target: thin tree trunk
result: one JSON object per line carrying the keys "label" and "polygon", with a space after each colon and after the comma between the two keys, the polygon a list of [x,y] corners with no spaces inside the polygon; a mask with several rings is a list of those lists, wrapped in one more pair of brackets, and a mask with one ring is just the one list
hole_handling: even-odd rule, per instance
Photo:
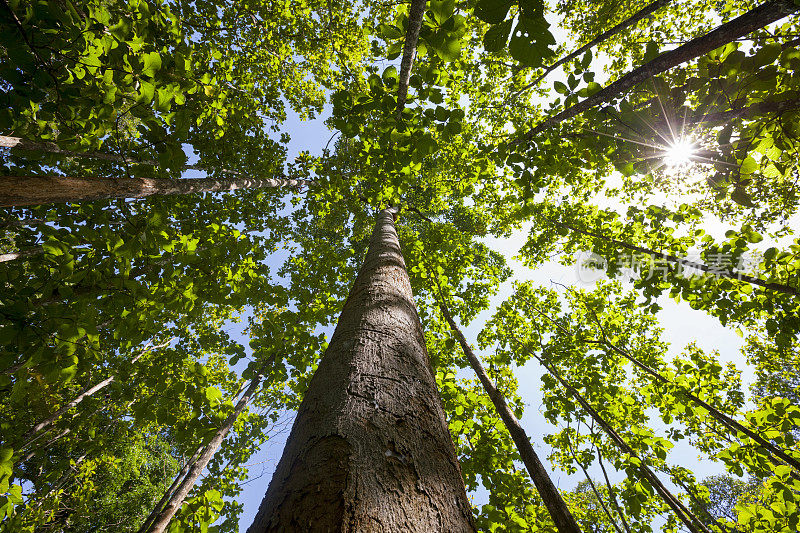
{"label": "thin tree trunk", "polygon": [[636,358],[627,351],[620,348],[608,340],[596,314],[594,318],[601,330],[603,338],[603,344],[610,348],[661,383],[676,386],[681,394],[703,408],[716,420],[729,430],[734,432],[739,431],[760,445],[777,458],[784,461],[800,472],[800,462],[789,455],[775,445],[740,423],[682,387],[676,385],[656,371]]}
{"label": "thin tree trunk", "polygon": [[626,520],[625,515],[616,497],[613,486],[611,483],[602,459],[602,455],[600,449],[595,444],[597,452],[598,463],[602,471],[607,488],[609,492],[609,496],[611,501],[614,506],[617,513],[619,515],[625,529],[626,533],[631,533],[631,529]]}
{"label": "thin tree trunk", "polygon": [[664,53],[647,63],[633,70],[593,95],[553,116],[543,121],[522,136],[521,140],[529,140],[538,134],[553,126],[621,95],[627,90],[671,68],[696,58],[797,11],[800,7],[791,0],[771,0],[722,25],[703,36],[696,38],[673,50]]}
{"label": "thin tree trunk", "polygon": [[570,442],[567,442],[569,449],[570,455],[577,464],[583,473],[585,478],[603,511],[617,533],[623,533],[622,530],[616,522],[598,490],[587,469],[577,456],[575,451]]}
{"label": "thin tree trunk", "polygon": [[176,476],[171,485],[165,492],[161,499],[157,502],[153,509],[137,531],[137,533],[145,533],[156,518],[166,503],[170,500],[176,489],[184,479],[189,470],[194,466],[206,446],[200,445],[193,455],[183,466]]}
{"label": "thin tree trunk", "polygon": [[209,192],[231,191],[244,189],[296,187],[307,185],[307,180],[281,179],[260,179],[239,177],[223,179],[209,178],[191,179],[129,178],[44,176],[1,176],[0,181],[0,207],[38,205],[43,204],[87,201],[116,198],[143,198],[154,195],[170,195]]}
{"label": "thin tree trunk", "polygon": [[540,82],[551,72],[562,65],[576,58],[590,49],[642,20],[660,8],[668,4],[671,0],[656,0],[635,13],[625,20],[606,31],[599,34],[593,39],[581,47],[546,68],[542,74],[533,81],[515,93],[516,96],[535,86]]}
{"label": "thin tree trunk", "polygon": [[[116,376],[112,375],[86,390],[67,403],[48,417],[35,425],[23,436],[23,440],[27,443],[39,433],[50,428],[61,416],[74,407],[80,404],[82,401],[108,386],[115,381]],[[143,356],[154,349],[162,348],[168,345],[172,340],[171,338],[169,341],[155,346],[145,348],[131,360],[131,364],[135,364]]]}
{"label": "thin tree trunk", "polygon": [[[701,124],[709,126],[726,124],[736,119],[748,119],[765,115],[774,114],[781,114],[785,112],[800,108],[800,99],[788,99],[790,100],[760,102],[749,106],[731,109],[725,111],[710,113],[700,113],[675,120],[678,126],[685,125]],[[666,121],[658,121],[651,126],[655,130],[660,131],[669,126]],[[696,156],[702,156],[698,152]]]}
{"label": "thin tree trunk", "polygon": [[[44,445],[37,448],[32,449],[22,458],[20,462],[26,462],[32,459],[40,449],[44,448],[45,449],[49,448],[56,442],[63,437],[71,433],[71,429],[67,428],[59,433]],[[29,441],[30,442],[25,445],[28,446],[33,443]],[[25,446],[21,449],[24,450]]]}
{"label": "thin tree trunk", "polygon": [[416,49],[427,2],[426,0],[411,0],[407,32],[404,43],[403,54],[401,61],[401,66],[398,78],[398,88],[396,114],[399,119],[406,103],[408,87],[410,79],[412,66],[416,55]]}
{"label": "thin tree trunk", "polygon": [[684,259],[673,255],[633,245],[586,230],[583,230],[566,223],[556,221],[551,219],[550,222],[558,226],[578,233],[596,238],[626,249],[650,255],[664,259],[692,268],[706,272],[711,272],[715,275],[731,279],[745,282],[778,292],[795,296],[800,295],[800,290],[785,284],[771,282],[731,270],[714,267]]}
{"label": "thin tree trunk", "polygon": [[366,257],[342,311],[335,332],[304,397],[277,469],[248,533],[285,532],[475,532],[471,510],[426,351],[424,339],[394,224],[395,209],[385,209],[379,214]]}
{"label": "thin tree trunk", "polygon": [[[614,444],[624,453],[639,460],[638,468],[644,477],[684,524],[691,533],[711,533],[705,525],[686,508],[684,504],[667,489],[652,470],[648,467],[644,461],[600,415],[595,409],[590,406],[577,389],[564,380],[558,372],[535,353],[531,353],[539,362],[598,424],[609,437]],[[522,347],[521,342],[514,340]]]}
{"label": "thin tree trunk", "polygon": [[480,361],[474,353],[452,317],[439,290],[439,307],[459,343],[471,366],[474,370],[511,436],[531,478],[559,532],[564,533],[579,533],[580,529],[575,520],[532,446],[524,430],[514,414],[508,406],[503,395],[499,392],[492,380],[486,373]]}
{"label": "thin tree trunk", "polygon": [[[60,148],[56,143],[49,141],[37,141],[18,137],[4,136],[0,136],[0,148],[14,148],[27,151],[40,151],[48,153],[60,155],[66,157],[74,157],[88,159],[94,159],[108,162],[126,164],[137,164],[157,167],[161,165],[157,160],[140,160],[115,154],[103,152],[81,152],[68,150]],[[182,170],[195,170],[206,171],[206,168],[199,165],[184,165]],[[242,172],[226,169],[220,169],[219,172],[236,176],[243,176]]]}
{"label": "thin tree trunk", "polygon": [[4,254],[0,254],[0,263],[5,262],[32,257],[43,254],[44,250],[41,246],[37,246],[32,248],[16,252],[12,252]]}
{"label": "thin tree trunk", "polygon": [[[740,431],[763,447],[776,458],[782,460],[800,472],[800,463],[775,445],[719,410],[682,387],[675,384],[625,350],[610,342],[599,319],[595,313],[587,308],[592,313],[594,320],[600,329],[602,340],[592,341],[603,345],[627,359],[633,364],[663,384],[667,384],[678,388],[680,394],[702,407],[715,419],[732,432]],[[549,321],[569,337],[576,336],[549,318],[546,313],[528,300],[524,299],[530,308],[543,318]]]}
{"label": "thin tree trunk", "polygon": [[16,228],[20,227],[42,225],[46,224],[48,221],[44,219],[17,219],[11,218],[0,223],[0,228],[12,227]]}
{"label": "thin tree trunk", "polygon": [[800,108],[800,99],[792,99],[775,102],[761,102],[745,107],[732,109],[722,112],[702,114],[698,114],[688,118],[683,122],[686,124],[704,124],[708,125],[721,124],[726,124],[732,120],[741,118],[745,119],[768,114],[780,114],[784,112]]}
{"label": "thin tree trunk", "polygon": [[234,409],[196,460],[190,467],[178,486],[174,490],[162,508],[145,531],[149,533],[163,533],[174,515],[180,508],[189,492],[194,486],[201,473],[206,467],[244,409],[251,399],[261,381],[263,367],[252,380],[250,385],[239,400]]}

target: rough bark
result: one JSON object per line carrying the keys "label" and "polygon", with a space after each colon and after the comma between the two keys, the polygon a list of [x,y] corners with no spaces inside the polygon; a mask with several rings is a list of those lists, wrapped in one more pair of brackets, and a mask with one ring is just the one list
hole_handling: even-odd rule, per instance
{"label": "rough bark", "polygon": [[664,53],[647,63],[633,70],[593,95],[553,116],[545,120],[523,135],[522,140],[528,140],[549,128],[563,121],[581,114],[585,111],[619,96],[629,89],[671,68],[694,59],[797,11],[800,7],[791,0],[771,0],[720,26],[708,33],[670,51]]}
{"label": "rough bark", "polygon": [[439,305],[441,311],[458,341],[471,366],[475,372],[510,434],[531,478],[559,532],[580,533],[580,529],[560,494],[533,448],[524,430],[514,414],[508,406],[505,399],[486,372],[452,317],[440,294]]}
{"label": "rough bark", "polygon": [[770,282],[738,272],[710,266],[685,259],[666,253],[630,244],[589,231],[580,229],[566,223],[550,220],[553,224],[571,231],[602,240],[613,244],[622,248],[650,255],[705,272],[712,272],[714,275],[748,283],[778,292],[794,296],[800,296],[798,289],[785,284]]}
{"label": "rough bark", "polygon": [[533,81],[518,91],[517,95],[537,85],[551,72],[562,65],[576,58],[590,49],[622,31],[634,25],[662,7],[668,4],[671,0],[656,0],[635,13],[628,18],[606,31],[599,34],[593,39],[581,47],[559,60],[555,63],[545,68],[544,72]]}
{"label": "rough bark", "polygon": [[209,443],[193,464],[189,467],[188,471],[179,484],[170,495],[167,501],[149,526],[144,530],[148,533],[163,533],[174,515],[180,508],[184,500],[195,484],[197,480],[210,461],[236,421],[256,391],[261,381],[261,371],[252,380],[250,385],[235,406],[234,411],[230,414]]}
{"label": "rough bark", "polygon": [[427,2],[424,0],[412,0],[410,5],[408,26],[404,44],[401,66],[398,78],[398,89],[396,115],[399,118],[404,108],[406,101],[412,66],[416,55],[416,49]]}
{"label": "rough bark", "polygon": [[232,191],[240,189],[299,187],[307,184],[306,180],[280,179],[261,179],[238,177],[224,179],[208,178],[193,179],[189,178],[177,179],[131,178],[42,176],[0,176],[0,207],[22,206],[121,198],[143,198],[154,195],[170,195],[206,192]]}
{"label": "rough bark", "polygon": [[475,532],[463,481],[441,405],[393,221],[395,210],[387,209],[379,214],[366,258],[340,315],[337,327],[302,402],[282,456],[249,533],[282,532]]}

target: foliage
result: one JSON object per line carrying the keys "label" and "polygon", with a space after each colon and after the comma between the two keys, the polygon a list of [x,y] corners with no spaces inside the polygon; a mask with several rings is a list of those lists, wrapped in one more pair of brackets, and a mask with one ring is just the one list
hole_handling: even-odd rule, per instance
{"label": "foliage", "polygon": [[[554,470],[587,478],[562,494],[584,531],[675,531],[693,521],[712,531],[795,531],[798,524],[798,472],[774,453],[800,460],[797,372],[800,323],[800,241],[798,237],[798,18],[789,17],[642,82],[608,102],[528,138],[533,125],[590,97],[610,81],[753,7],[755,2],[668,2],[644,20],[567,63],[550,79],[548,67],[574,47],[555,28],[568,30],[580,45],[641,9],[645,3],[557,1],[552,15],[540,1],[434,0],[426,4],[405,106],[397,112],[398,59],[409,23],[408,6],[378,2],[157,0],[2,0],[0,15],[0,135],[54,143],[37,150],[5,149],[0,174],[177,178],[191,165],[213,176],[292,176],[310,183],[300,190],[259,190],[9,208],[0,218],[0,252],[24,254],[0,264],[0,531],[137,530],[180,467],[218,431],[248,380],[261,370],[265,381],[172,521],[170,531],[237,531],[248,459],[299,404],[366,251],[376,211],[390,204],[402,207],[397,227],[431,362],[468,490],[487,496],[474,507],[477,525],[485,531],[556,531],[489,397],[469,373],[436,302],[445,297],[460,323],[484,326],[477,338],[488,372],[520,420],[533,402],[549,425],[531,430]],[[745,337],[743,355],[755,377],[692,344],[676,355],[662,334],[657,314],[667,297],[716,318]],[[558,255],[565,265],[586,251],[611,279],[588,290],[545,288],[530,282],[506,284],[517,273],[489,243],[509,236],[518,242],[521,264],[538,270]],[[286,161],[290,117],[324,117],[337,138],[321,150]],[[726,474],[700,481],[676,456],[689,446]],[[664,152],[687,139],[696,149],[686,167],[664,165]],[[522,370],[539,372],[541,396],[517,378]],[[720,421],[727,417],[763,437],[768,446]]]}

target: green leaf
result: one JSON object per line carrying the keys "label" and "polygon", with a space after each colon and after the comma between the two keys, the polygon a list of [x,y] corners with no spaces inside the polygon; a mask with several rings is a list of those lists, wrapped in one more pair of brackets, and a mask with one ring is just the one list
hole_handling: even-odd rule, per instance
{"label": "green leaf", "polygon": [[223,396],[220,390],[215,387],[211,386],[210,387],[206,387],[204,392],[205,396],[212,405],[214,405],[220,402]]}
{"label": "green leaf", "polygon": [[432,0],[428,3],[428,7],[432,14],[435,21],[441,25],[451,18],[455,12],[455,0]]}
{"label": "green leaf", "polygon": [[439,30],[434,35],[425,38],[432,50],[445,62],[451,62],[456,60],[460,55],[462,43],[459,37],[449,32],[443,30]]}
{"label": "green leaf", "polygon": [[589,82],[586,88],[582,88],[579,92],[578,90],[578,95],[582,97],[588,97],[602,90],[602,86],[598,83],[594,82]]}
{"label": "green leaf", "polygon": [[751,174],[757,170],[759,166],[753,157],[749,156],[742,162],[740,169],[740,174],[747,175]]}
{"label": "green leaf", "polygon": [[390,79],[397,80],[398,78],[398,71],[396,67],[392,65],[384,70],[381,77],[385,81]]}
{"label": "green leaf", "polygon": [[736,187],[729,197],[740,205],[747,207],[751,207],[754,205],[751,197],[742,187]]}
{"label": "green leaf", "polygon": [[138,102],[145,104],[149,104],[153,100],[155,93],[155,85],[150,82],[145,80],[141,80],[140,83]]}
{"label": "green leaf", "polygon": [[767,43],[757,50],[753,60],[754,64],[754,68],[758,69],[774,62],[780,56],[782,49],[781,45],[778,43]]}
{"label": "green leaf", "polygon": [[54,256],[59,256],[64,254],[64,250],[62,248],[62,243],[56,240],[48,240],[42,244],[42,248],[46,254]]}
{"label": "green leaf", "polygon": [[488,52],[497,52],[505,48],[511,31],[513,20],[508,20],[493,26],[488,30],[484,36],[483,42],[485,50]]}
{"label": "green leaf", "polygon": [[143,67],[141,72],[145,75],[150,77],[154,77],[157,71],[161,69],[162,63],[161,56],[156,52],[152,52],[145,54],[142,58]]}
{"label": "green leaf", "polygon": [[533,18],[520,16],[517,24],[513,30],[509,47],[510,54],[514,59],[527,66],[541,66],[543,58],[552,54],[547,45],[556,42],[548,29],[549,25],[543,18]]}
{"label": "green leaf", "polygon": [[499,0],[479,0],[474,10],[474,15],[480,19],[490,24],[498,24],[504,21],[512,4],[512,1]]}
{"label": "green leaf", "polygon": [[655,41],[652,40],[647,43],[645,52],[644,57],[644,61],[648,62],[658,57],[659,53],[659,44]]}
{"label": "green leaf", "polygon": [[404,37],[405,33],[401,29],[396,26],[387,24],[380,24],[377,29],[378,30],[378,34],[386,40],[393,40],[398,39]]}

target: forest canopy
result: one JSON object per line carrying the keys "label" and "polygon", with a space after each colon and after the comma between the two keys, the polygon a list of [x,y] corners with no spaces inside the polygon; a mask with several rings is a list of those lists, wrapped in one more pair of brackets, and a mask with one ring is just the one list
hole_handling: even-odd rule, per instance
{"label": "forest canopy", "polygon": [[[800,0],[635,0],[413,0],[401,2],[296,0],[0,0],[0,532],[464,531],[766,533],[798,531],[800,520]],[[667,309],[714,323],[690,342],[677,345]],[[260,478],[258,452],[286,440],[280,461]],[[264,502],[245,517],[245,501],[251,490]],[[324,120],[326,143],[305,142]],[[721,339],[730,332],[739,337],[736,354]],[[546,282],[551,271],[570,275]]]}

